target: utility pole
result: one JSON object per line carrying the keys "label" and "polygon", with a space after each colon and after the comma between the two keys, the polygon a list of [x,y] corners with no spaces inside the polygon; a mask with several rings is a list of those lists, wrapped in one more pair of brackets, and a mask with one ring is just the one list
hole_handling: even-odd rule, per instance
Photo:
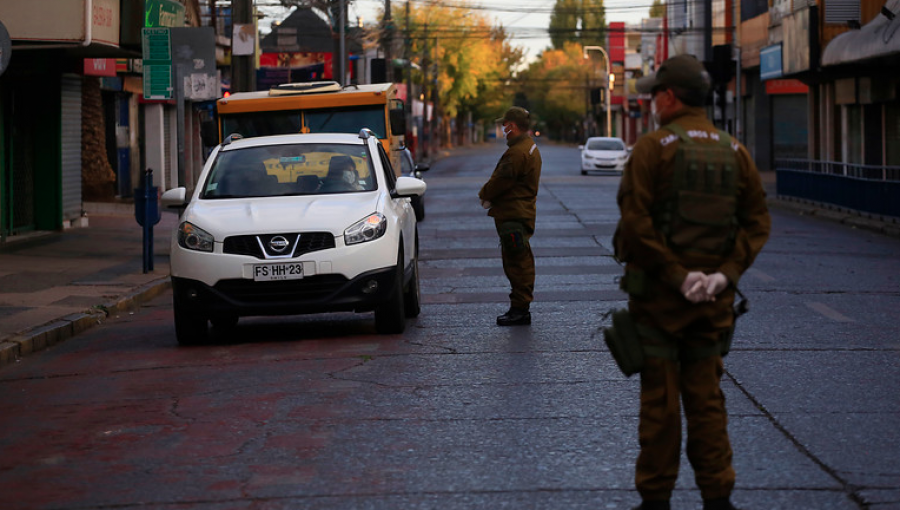
{"label": "utility pole", "polygon": [[611,65],[609,55],[603,47],[597,46],[585,46],[583,49],[583,59],[589,59],[588,50],[596,50],[600,51],[606,61],[605,68],[606,73],[605,78],[605,83],[606,95],[605,102],[607,122],[606,123],[606,136],[610,137],[612,136],[611,107],[612,82],[610,81],[611,71]]}
{"label": "utility pole", "polygon": [[422,94],[423,110],[422,156],[424,160],[429,156],[428,149],[430,139],[428,113],[427,103],[429,98],[428,79],[429,58],[428,37],[428,23],[424,23],[424,52],[422,68],[423,78]]}
{"label": "utility pole", "polygon": [[410,1],[407,0],[405,8],[406,10],[406,34],[404,50],[404,54],[406,58],[406,71],[407,93],[407,98],[405,106],[407,123],[412,123],[412,103],[414,96],[413,92],[412,71],[412,65],[411,61],[412,57],[411,44],[410,15]]}
{"label": "utility pole", "polygon": [[[237,92],[241,92],[254,91],[256,87],[254,60],[254,55],[232,55],[232,91]],[[232,0],[232,13],[234,25],[250,25],[255,27],[255,21],[253,18],[253,9],[252,0]],[[256,35],[254,32],[254,40]]]}
{"label": "utility pole", "polygon": [[434,142],[432,146],[432,153],[436,152],[440,147],[441,126],[438,124],[439,108],[440,101],[439,96],[439,53],[438,38],[435,36],[434,52],[435,50],[434,65],[434,73],[432,91],[432,123],[431,136]]}
{"label": "utility pole", "polygon": [[340,25],[339,30],[340,69],[341,75],[338,83],[343,86],[348,84],[346,83],[347,67],[346,40],[346,5],[345,0],[339,0],[339,7],[340,11],[339,20]]}
{"label": "utility pole", "polygon": [[393,74],[393,59],[392,55],[393,39],[393,21],[391,15],[391,0],[385,0],[385,12],[383,21],[385,33],[384,34],[384,52],[386,69],[386,81],[389,83],[393,83],[394,79]]}

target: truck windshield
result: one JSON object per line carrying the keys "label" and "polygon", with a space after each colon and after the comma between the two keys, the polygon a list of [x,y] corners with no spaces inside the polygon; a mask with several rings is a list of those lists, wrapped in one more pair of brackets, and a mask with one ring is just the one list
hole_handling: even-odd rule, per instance
{"label": "truck windshield", "polygon": [[302,133],[303,117],[309,133],[333,132],[340,133],[357,133],[363,128],[371,129],[379,139],[385,138],[386,121],[383,105],[366,105],[341,108],[283,111],[268,111],[222,115],[223,137],[237,132],[245,137],[249,137],[295,133]]}

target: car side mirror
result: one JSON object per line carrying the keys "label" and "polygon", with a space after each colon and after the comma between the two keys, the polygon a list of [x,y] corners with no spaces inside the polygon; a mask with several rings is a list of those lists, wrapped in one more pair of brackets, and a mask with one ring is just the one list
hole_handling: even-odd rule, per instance
{"label": "car side mirror", "polygon": [[395,191],[392,195],[393,198],[399,198],[416,196],[420,196],[424,194],[427,186],[425,181],[411,177],[405,176],[397,177]]}
{"label": "car side mirror", "polygon": [[165,191],[161,197],[161,202],[164,207],[174,209],[183,210],[187,207],[186,192],[186,187],[178,187]]}
{"label": "car side mirror", "polygon": [[402,109],[391,109],[389,113],[389,120],[392,134],[397,135],[404,135],[406,132],[406,124],[405,111]]}

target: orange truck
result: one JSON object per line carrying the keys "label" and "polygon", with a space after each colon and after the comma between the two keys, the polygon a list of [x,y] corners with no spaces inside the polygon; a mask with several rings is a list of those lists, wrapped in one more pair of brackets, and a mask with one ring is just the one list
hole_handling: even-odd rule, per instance
{"label": "orange truck", "polygon": [[219,143],[234,133],[247,137],[295,133],[357,133],[364,128],[371,130],[379,139],[390,156],[392,166],[396,175],[400,175],[400,152],[404,146],[405,122],[403,103],[397,97],[396,84],[390,83],[340,86],[336,81],[283,84],[266,91],[235,93],[216,101],[218,136]]}

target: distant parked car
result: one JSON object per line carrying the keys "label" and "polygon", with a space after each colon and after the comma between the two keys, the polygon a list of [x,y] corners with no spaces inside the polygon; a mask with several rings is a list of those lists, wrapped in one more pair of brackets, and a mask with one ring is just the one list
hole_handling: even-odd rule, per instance
{"label": "distant parked car", "polygon": [[[401,175],[422,179],[422,173],[429,170],[430,166],[422,163],[416,164],[409,149],[405,148],[401,152]],[[411,202],[418,222],[424,221],[425,215],[425,198],[424,194],[411,197]]]}
{"label": "distant parked car", "polygon": [[581,174],[586,176],[589,171],[612,171],[620,173],[624,171],[625,165],[630,155],[630,151],[626,146],[623,140],[617,137],[592,137],[587,139],[586,144],[579,146],[581,153]]}
{"label": "distant parked car", "polygon": [[415,216],[408,198],[425,192],[425,182],[405,176],[396,177],[381,143],[371,131],[364,129],[358,134],[299,134],[227,140],[214,149],[202,171],[196,188],[189,197],[184,187],[167,190],[162,197],[163,205],[184,209],[172,238],[170,261],[176,337],[180,344],[201,343],[207,339],[209,322],[218,328],[231,328],[244,316],[287,315],[338,311],[375,312],[375,329],[380,333],[403,333],[406,317],[416,317],[420,311],[417,259],[418,239]]}

